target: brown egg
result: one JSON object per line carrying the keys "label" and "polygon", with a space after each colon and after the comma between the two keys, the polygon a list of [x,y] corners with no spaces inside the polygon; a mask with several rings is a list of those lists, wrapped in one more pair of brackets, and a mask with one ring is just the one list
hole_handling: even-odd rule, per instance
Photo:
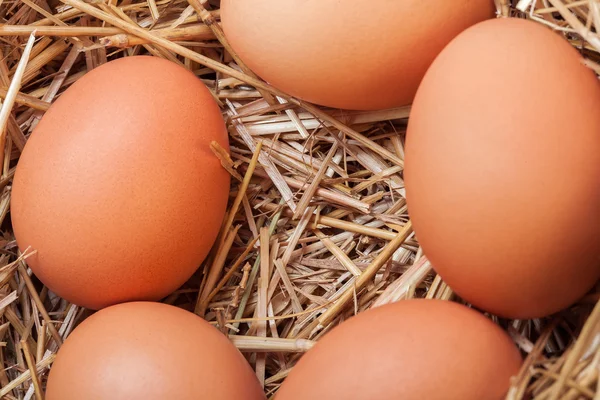
{"label": "brown egg", "polygon": [[137,400],[166,399],[189,400],[203,399],[220,400],[258,400],[266,398],[256,376],[245,359],[224,335],[205,321],[194,314],[178,308],[160,303],[136,302],[122,304],[104,309],[93,315],[76,328],[60,349],[49,374],[46,396],[46,400]]}
{"label": "brown egg", "polygon": [[215,141],[228,149],[227,132],[219,109],[208,90],[195,75],[172,62],[153,57],[127,57],[102,65],[81,78],[58,99],[47,112],[31,136],[18,163],[12,194],[11,212],[15,235],[22,251],[29,248],[38,252],[27,260],[35,274],[53,291],[76,304],[95,309],[121,302],[135,300],[157,300],[174,291],[192,275],[208,253],[218,233],[225,211],[229,189],[229,175],[211,151],[210,142]]}
{"label": "brown egg", "polygon": [[284,382],[276,396],[277,400],[341,399],[348,400],[447,400],[451,399],[470,400],[501,400],[509,387],[509,379],[519,371],[521,360],[519,352],[508,336],[499,327],[479,313],[459,304],[438,300],[421,300],[402,301],[370,310],[351,318],[328,333],[307,353],[298,362]]}
{"label": "brown egg", "polygon": [[396,0],[348,0],[344,1],[302,0],[221,0],[221,15],[224,32],[233,49],[254,72],[279,89],[304,100],[336,108],[371,110],[411,104],[419,84],[429,65],[449,41],[467,27],[494,16],[493,0]]}
{"label": "brown egg", "polygon": [[600,277],[600,86],[593,72],[584,66],[579,53],[557,34],[536,23],[515,19],[499,19],[478,24],[458,36],[438,57],[425,77],[414,102],[407,133],[405,173],[408,206],[417,237],[437,272],[463,298],[481,308],[505,317],[528,318],[545,316],[568,306],[584,295]]}

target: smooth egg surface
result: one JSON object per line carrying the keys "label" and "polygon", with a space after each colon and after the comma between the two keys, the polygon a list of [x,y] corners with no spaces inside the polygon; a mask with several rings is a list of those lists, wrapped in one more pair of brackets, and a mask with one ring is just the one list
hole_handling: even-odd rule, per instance
{"label": "smooth egg surface", "polygon": [[493,16],[495,8],[493,0],[326,0],[221,0],[221,17],[224,31],[229,42],[242,61],[261,77],[284,92],[308,101],[335,108],[371,110],[407,105],[411,103],[420,82],[431,62],[450,40],[467,27]]}
{"label": "smooth egg surface", "polygon": [[465,31],[446,47],[428,71],[418,92],[411,112],[406,141],[405,180],[408,208],[418,240],[435,269],[457,294],[480,308],[504,317],[521,318],[543,317],[567,307],[586,294],[600,277],[600,88],[596,75],[583,64],[581,55],[558,34],[534,22],[510,18],[486,21]]}
{"label": "smooth egg surface", "polygon": [[62,345],[52,366],[48,379],[46,400],[161,400],[166,399],[189,400],[207,399],[214,400],[265,400],[262,389],[252,369],[243,356],[221,332],[193,313],[166,304],[147,302],[132,302],[106,308],[91,316],[75,329]]}
{"label": "smooth egg surface", "polygon": [[29,139],[17,166],[12,193],[11,212],[14,231],[21,251],[36,251],[26,260],[35,274],[53,291],[73,303],[93,309],[131,300],[157,300],[169,294],[189,279],[207,255],[219,231],[229,195],[229,176],[209,146],[213,140],[228,150],[228,136],[219,108],[203,83],[184,67],[156,57],[140,56],[122,58],[97,67],[68,88],[47,111]]}
{"label": "smooth egg surface", "polygon": [[276,395],[276,400],[311,400],[316,399],[377,400],[502,400],[510,384],[510,377],[518,373],[521,363],[521,356],[515,345],[503,330],[479,313],[459,304],[445,301],[420,299],[402,301],[363,312],[336,327],[317,342],[315,346],[305,354],[293,368]]}

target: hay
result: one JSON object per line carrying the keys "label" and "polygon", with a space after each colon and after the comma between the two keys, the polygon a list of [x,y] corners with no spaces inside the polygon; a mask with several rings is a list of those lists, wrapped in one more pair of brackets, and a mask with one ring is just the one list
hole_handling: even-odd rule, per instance
{"label": "hay", "polygon": [[[14,165],[32,129],[57,96],[89,70],[116,57],[147,53],[175,61],[196,73],[210,87],[227,120],[231,139],[230,157],[217,146],[212,149],[233,177],[230,208],[212,255],[188,283],[164,301],[201,314],[231,338],[233,343],[248,356],[269,396],[275,392],[299,356],[334,325],[356,313],[377,305],[412,297],[454,299],[453,293],[432,270],[413,236],[403,194],[403,139],[409,107],[372,112],[352,112],[324,109],[296,100],[258,80],[227,48],[218,23],[218,1],[180,0],[120,0],[108,0],[85,3],[80,0],[0,0],[0,51],[0,94],[3,104],[0,114],[2,169],[0,180],[0,222],[4,222],[0,253],[0,399],[42,398],[47,372],[63,339],[90,313],[55,296],[32,277],[17,249],[7,218]],[[580,303],[552,318],[528,321],[495,320],[508,331],[527,356],[522,372],[514,379],[507,399],[599,399],[598,381],[600,362],[600,308],[598,292],[588,295]],[[585,55],[588,66],[600,73],[600,38],[595,33],[600,25],[600,2],[589,0],[496,0],[499,14],[529,18],[563,32],[566,38]]]}

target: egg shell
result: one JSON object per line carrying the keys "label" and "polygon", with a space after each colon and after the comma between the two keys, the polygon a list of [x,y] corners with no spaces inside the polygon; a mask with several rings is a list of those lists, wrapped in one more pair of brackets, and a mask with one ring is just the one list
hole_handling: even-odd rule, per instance
{"label": "egg shell", "polygon": [[132,302],[109,307],[98,312],[87,319],[71,333],[60,349],[50,371],[47,385],[46,400],[139,400],[162,399],[193,400],[201,399],[222,400],[265,400],[263,391],[254,373],[243,356],[224,335],[198,316],[179,308],[159,303],[143,302]]}
{"label": "egg shell", "polygon": [[559,35],[536,23],[517,19],[500,19],[483,22],[463,32],[437,58],[427,73],[415,99],[407,131],[405,174],[408,208],[417,237],[436,271],[463,298],[481,308],[504,317],[521,318],[542,317],[567,307],[585,294],[600,277],[600,112],[600,85],[594,73],[583,65],[581,56]]}
{"label": "egg shell", "polygon": [[275,400],[310,400],[314,399],[377,400],[446,400],[450,399],[471,400],[502,400],[509,386],[509,378],[518,372],[522,360],[518,350],[503,330],[482,315],[464,306],[452,302],[419,299],[402,301],[369,310],[349,319],[328,333],[307,353],[299,360],[283,383]]}
{"label": "egg shell", "polygon": [[73,303],[93,309],[131,300],[157,300],[177,289],[192,275],[207,255],[219,231],[228,200],[229,176],[209,147],[213,140],[228,150],[227,132],[219,109],[208,90],[198,78],[179,65],[156,57],[141,56],[122,58],[97,67],[64,92],[45,114],[28,141],[17,166],[12,193],[11,212],[14,230],[21,252],[28,248],[37,252],[26,260],[37,277],[53,291]]}
{"label": "egg shell", "polygon": [[401,0],[252,0],[221,0],[221,16],[224,32],[233,49],[254,72],[277,88],[304,100],[336,108],[370,110],[394,107],[411,103],[418,86],[430,63],[449,41],[467,27],[493,16],[495,8],[492,0]]}

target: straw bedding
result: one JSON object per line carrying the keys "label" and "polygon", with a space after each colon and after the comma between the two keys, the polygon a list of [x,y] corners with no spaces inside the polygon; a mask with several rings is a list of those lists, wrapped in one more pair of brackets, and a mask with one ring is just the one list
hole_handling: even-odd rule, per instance
{"label": "straw bedding", "polygon": [[[152,0],[95,1],[67,0],[0,0],[0,73],[2,168],[0,179],[0,365],[0,399],[30,399],[40,394],[60,343],[90,312],[54,296],[31,274],[16,246],[10,223],[10,189],[16,163],[30,133],[54,99],[89,70],[116,57],[148,54],[176,61],[193,71],[211,88],[227,120],[231,143],[230,157],[217,147],[212,148],[233,176],[229,212],[232,216],[222,228],[226,239],[186,285],[163,301],[199,313],[229,336],[246,355],[271,397],[301,354],[333,326],[357,312],[400,299],[424,297],[459,301],[432,269],[413,234],[406,207],[402,177],[403,139],[410,107],[373,112],[344,112],[316,107],[286,97],[254,77],[242,73],[224,49],[226,45],[218,25],[218,1]],[[568,310],[548,319],[527,321],[495,320],[508,331],[527,357],[521,373],[513,380],[508,399],[600,399],[600,307],[598,290]],[[596,33],[600,23],[600,2],[595,0],[497,0],[499,15],[531,19],[559,30],[586,58],[586,64],[600,74],[600,39]],[[35,39],[27,40],[35,30]]]}

